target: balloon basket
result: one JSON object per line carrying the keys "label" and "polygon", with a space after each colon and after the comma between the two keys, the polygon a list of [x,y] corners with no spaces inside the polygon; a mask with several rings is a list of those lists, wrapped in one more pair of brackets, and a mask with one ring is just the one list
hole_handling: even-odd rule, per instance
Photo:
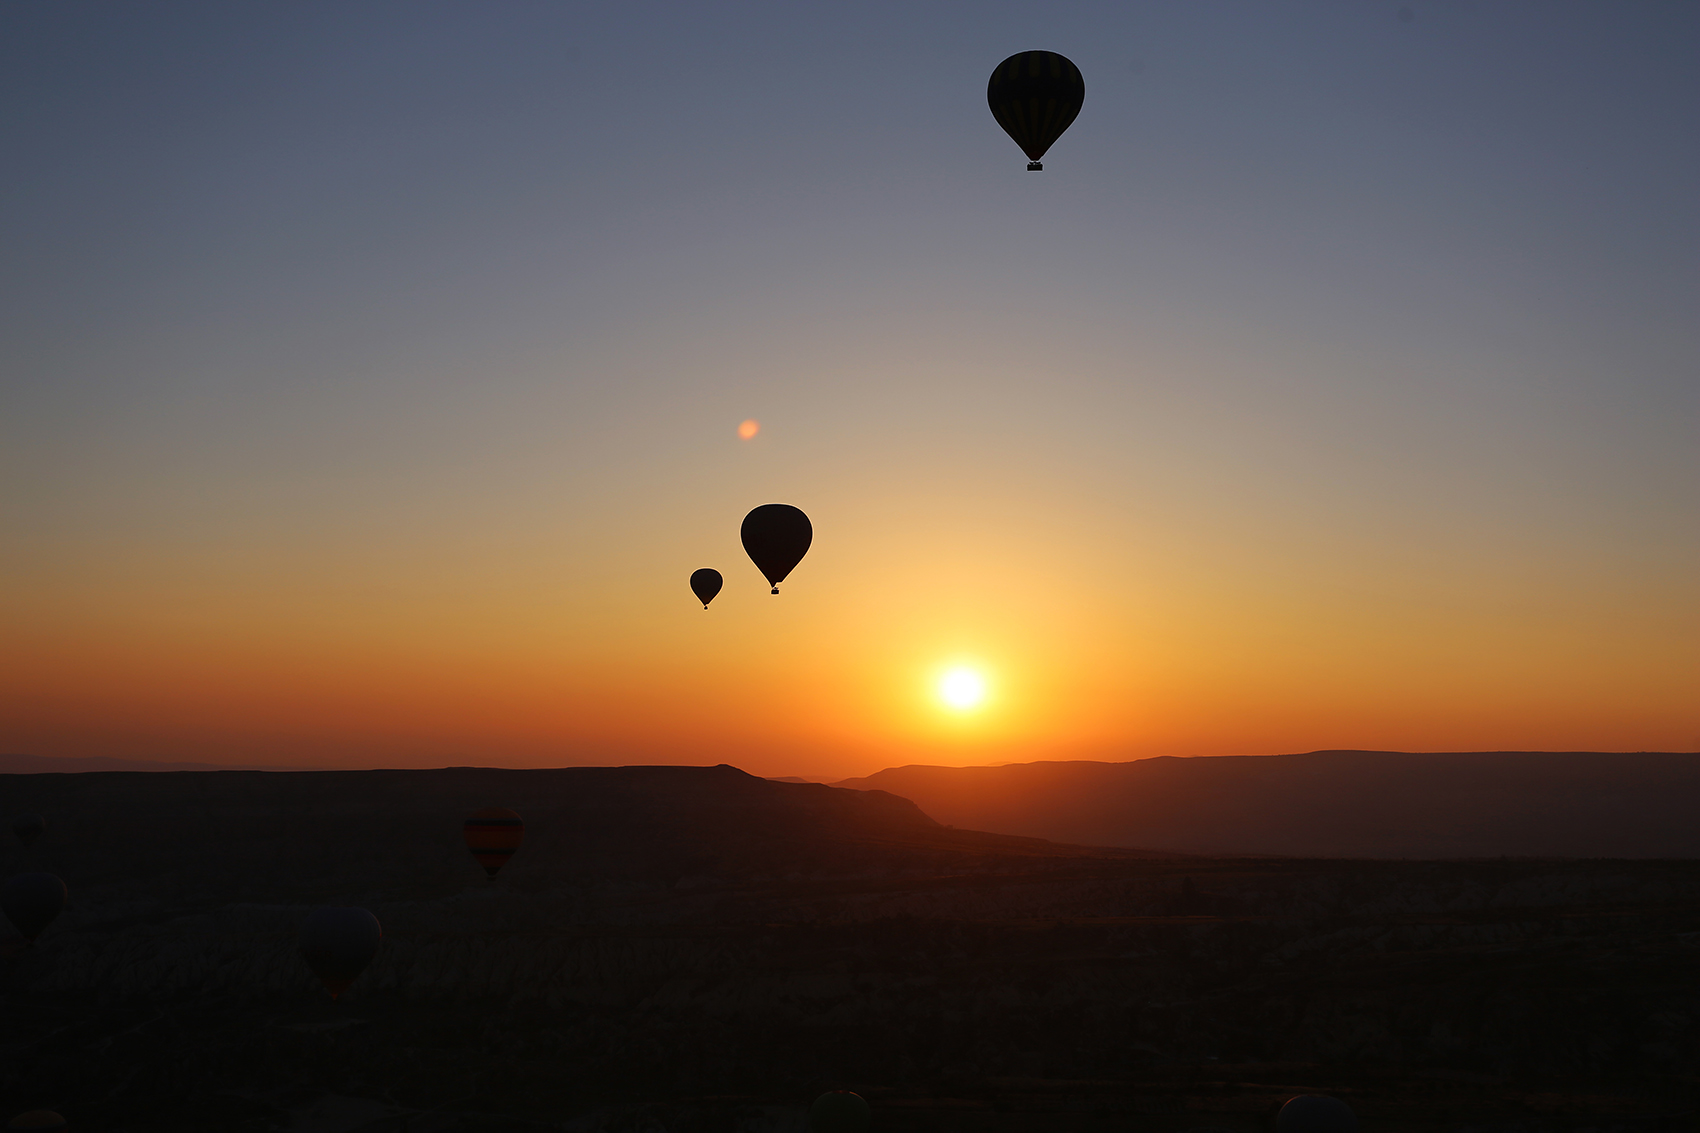
{"label": "balloon basket", "polygon": [[1042,171],[1043,167],[1041,162],[1037,161],[1030,161],[1026,167],[1028,171]]}

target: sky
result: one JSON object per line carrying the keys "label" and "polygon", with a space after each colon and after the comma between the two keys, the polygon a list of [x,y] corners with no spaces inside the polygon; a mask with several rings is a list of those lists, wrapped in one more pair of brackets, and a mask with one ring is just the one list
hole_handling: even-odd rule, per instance
{"label": "sky", "polygon": [[[1471,2],[1032,4],[106,3],[14,0],[0,14],[0,640],[0,751],[305,766],[730,762],[760,775],[850,776],[896,764],[1266,753],[1324,748],[1700,750],[1700,7],[1687,3]],[[1086,76],[1082,114],[1033,174],[986,109],[986,77],[1006,55],[1033,48],[1065,53]],[[738,544],[741,516],[769,501],[801,506],[815,525],[811,552],[774,597]],[[964,709],[940,694],[953,670],[974,673],[986,695]],[[705,613],[685,581],[707,565],[727,584]]]}

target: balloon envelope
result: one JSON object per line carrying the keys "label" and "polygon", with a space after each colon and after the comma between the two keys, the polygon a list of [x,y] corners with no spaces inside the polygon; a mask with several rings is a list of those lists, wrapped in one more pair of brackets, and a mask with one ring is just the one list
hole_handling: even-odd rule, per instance
{"label": "balloon envelope", "polygon": [[778,594],[778,585],[796,566],[807,552],[812,542],[812,525],[806,514],[794,506],[785,504],[765,504],[754,509],[746,515],[741,527],[741,539],[746,552],[773,588],[772,593]]}
{"label": "balloon envelope", "polygon": [[64,1130],[69,1128],[67,1121],[60,1114],[50,1111],[38,1110],[19,1114],[8,1123],[8,1130]]}
{"label": "balloon envelope", "polygon": [[1336,1098],[1323,1095],[1301,1095],[1288,1100],[1278,1112],[1275,1123],[1276,1133],[1358,1133],[1358,1123],[1354,1113],[1346,1103]]}
{"label": "balloon envelope", "polygon": [[523,839],[524,823],[514,810],[498,807],[487,807],[479,810],[466,820],[463,827],[463,834],[467,847],[492,880],[520,847]]}
{"label": "balloon envelope", "polygon": [[850,1091],[830,1091],[817,1098],[810,1107],[809,1120],[810,1133],[866,1133],[871,1124],[871,1111],[866,1101],[859,1095]]}
{"label": "balloon envelope", "polygon": [[57,876],[47,873],[29,873],[15,876],[0,887],[0,909],[23,936],[32,943],[63,910],[68,900],[68,893],[64,882]]}
{"label": "balloon envelope", "polygon": [[710,568],[701,568],[692,573],[689,582],[691,589],[705,609],[723,587],[723,577],[717,570]]}
{"label": "balloon envelope", "polygon": [[374,915],[365,909],[346,907],[323,907],[314,911],[303,924],[300,934],[300,950],[309,967],[335,999],[348,988],[375,956],[382,934],[380,925]]}
{"label": "balloon envelope", "polygon": [[1050,51],[1029,51],[1010,56],[995,69],[988,83],[987,102],[996,120],[1034,164],[1075,120],[1084,101],[1084,79],[1078,68],[1064,56]]}
{"label": "balloon envelope", "polygon": [[45,819],[37,815],[21,815],[14,819],[12,826],[13,831],[26,848],[31,845],[44,833],[46,826]]}

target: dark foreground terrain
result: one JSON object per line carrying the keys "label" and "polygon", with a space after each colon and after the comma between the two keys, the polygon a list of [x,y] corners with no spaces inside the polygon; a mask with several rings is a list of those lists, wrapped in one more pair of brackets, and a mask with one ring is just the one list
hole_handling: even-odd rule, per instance
{"label": "dark foreground terrain", "polygon": [[1197,758],[1157,757],[1128,762],[1052,761],[977,767],[903,766],[833,785],[894,793],[916,802],[931,818],[959,827],[1103,846],[1135,845],[1183,853],[1385,858],[1548,857],[1700,858],[1700,753],[1614,752],[1456,752],[1316,751],[1302,754]]}
{"label": "dark foreground terrain", "polygon": [[[681,1130],[693,1133],[801,1132],[805,1102],[824,1088],[852,1087],[872,1100],[877,1131],[1259,1130],[1281,1098],[1319,1090],[1348,1099],[1368,1130],[1693,1130],[1700,1048],[1700,863],[1649,860],[1428,862],[1185,858],[1074,847],[946,829],[894,795],[770,782],[724,767],[335,773],[110,773],[0,777],[0,811],[45,814],[50,830],[30,851],[8,850],[7,872],[49,868],[69,882],[73,906],[32,949],[0,943],[0,1112],[56,1107],[80,1130]],[[340,1005],[331,1003],[295,954],[294,932],[314,905],[368,906],[386,930],[378,958]],[[487,804],[515,806],[527,818],[527,845],[490,885],[460,845],[460,819]]]}

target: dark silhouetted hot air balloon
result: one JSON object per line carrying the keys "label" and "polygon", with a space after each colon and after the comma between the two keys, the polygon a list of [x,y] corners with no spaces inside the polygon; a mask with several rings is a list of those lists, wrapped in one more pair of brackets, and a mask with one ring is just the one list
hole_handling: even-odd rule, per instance
{"label": "dark silhouetted hot air balloon", "polygon": [[1275,1124],[1276,1133],[1358,1133],[1358,1123],[1354,1113],[1346,1103],[1334,1097],[1322,1095],[1301,1095],[1288,1100],[1277,1113]]}
{"label": "dark silhouetted hot air balloon", "polygon": [[806,514],[796,507],[785,504],[765,504],[754,509],[745,516],[741,528],[741,539],[746,552],[771,585],[773,594],[779,594],[778,585],[796,566],[807,552],[812,542],[812,525]]}
{"label": "dark silhouetted hot air balloon", "polygon": [[20,815],[13,820],[12,830],[25,847],[32,845],[44,832],[47,824],[44,818],[38,815]]}
{"label": "dark silhouetted hot air balloon", "polygon": [[520,847],[523,839],[524,825],[520,816],[513,810],[497,807],[487,807],[477,811],[464,822],[463,832],[466,845],[481,866],[492,880]]}
{"label": "dark silhouetted hot air balloon", "polygon": [[821,1095],[811,1105],[809,1115],[809,1133],[867,1133],[871,1123],[871,1111],[866,1101],[859,1095],[851,1091],[835,1090]]}
{"label": "dark silhouetted hot air balloon", "polygon": [[48,873],[28,873],[11,877],[0,890],[0,909],[23,936],[32,943],[65,908],[68,898],[66,886],[59,877]]}
{"label": "dark silhouetted hot air balloon", "polygon": [[717,570],[710,568],[702,568],[693,572],[689,581],[691,589],[706,610],[713,599],[723,588],[723,577]]}
{"label": "dark silhouetted hot air balloon", "polygon": [[343,907],[322,907],[314,911],[303,924],[300,933],[300,947],[304,960],[334,998],[339,998],[373,959],[382,936],[381,926],[373,914],[363,908]]}
{"label": "dark silhouetted hot air balloon", "polygon": [[1078,68],[1064,56],[1050,51],[1029,51],[1010,56],[994,70],[988,84],[987,99],[994,118],[1030,159],[1027,168],[1031,171],[1042,170],[1041,157],[1078,116],[1084,99],[1084,79]]}
{"label": "dark silhouetted hot air balloon", "polygon": [[65,1118],[55,1112],[44,1110],[36,1110],[17,1115],[8,1123],[7,1130],[25,1130],[38,1131],[67,1130],[69,1126]]}

